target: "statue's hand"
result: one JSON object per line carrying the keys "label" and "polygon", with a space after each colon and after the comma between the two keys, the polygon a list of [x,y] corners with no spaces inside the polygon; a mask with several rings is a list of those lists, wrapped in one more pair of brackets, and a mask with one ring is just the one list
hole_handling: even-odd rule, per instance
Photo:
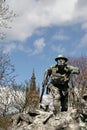
{"label": "statue's hand", "polygon": [[48,85],[47,84],[47,80],[46,79],[42,82],[42,86]]}

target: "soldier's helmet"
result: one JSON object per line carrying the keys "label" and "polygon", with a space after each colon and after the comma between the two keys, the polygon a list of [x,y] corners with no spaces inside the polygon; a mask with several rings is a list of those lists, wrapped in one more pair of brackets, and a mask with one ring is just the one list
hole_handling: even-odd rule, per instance
{"label": "soldier's helmet", "polygon": [[55,61],[58,61],[58,59],[64,59],[66,63],[68,60],[68,58],[64,57],[66,56],[59,54],[61,55],[58,55],[55,59]]}

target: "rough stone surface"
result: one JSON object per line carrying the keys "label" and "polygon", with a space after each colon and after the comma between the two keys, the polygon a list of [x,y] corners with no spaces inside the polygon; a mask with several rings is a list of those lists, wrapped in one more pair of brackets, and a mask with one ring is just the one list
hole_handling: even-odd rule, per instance
{"label": "rough stone surface", "polygon": [[0,130],[4,130],[6,129],[0,128]]}
{"label": "rough stone surface", "polygon": [[54,130],[87,130],[87,121],[83,121],[81,118],[82,115],[78,114],[77,110],[75,109],[70,109],[66,112],[60,112],[59,115],[56,116],[52,113],[54,112],[47,112],[40,110],[36,110],[36,112],[32,113],[26,113],[28,114],[24,113],[18,114],[17,115],[13,117],[13,122],[11,126],[10,126],[8,130],[49,130],[47,129]]}
{"label": "rough stone surface", "polygon": [[[48,100],[44,100],[43,105],[42,103],[42,108],[36,109],[32,109],[32,111],[29,110],[31,109],[27,109],[25,112],[17,114],[18,115],[13,116],[12,121],[13,121],[12,124],[8,129],[9,130],[87,130],[87,95],[84,100],[84,98],[79,101],[81,102],[78,102],[78,104],[76,108],[77,109],[71,108],[69,108],[68,111],[64,112],[60,112],[55,116],[53,112],[50,108],[47,110],[44,109],[44,106],[50,105],[48,104],[51,103],[46,101]],[[49,96],[48,98],[50,98]]]}

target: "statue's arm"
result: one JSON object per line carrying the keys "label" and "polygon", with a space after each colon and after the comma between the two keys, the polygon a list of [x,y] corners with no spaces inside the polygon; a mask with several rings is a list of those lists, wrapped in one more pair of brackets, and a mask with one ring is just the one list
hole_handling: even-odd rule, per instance
{"label": "statue's arm", "polygon": [[52,71],[51,67],[47,69],[44,74],[43,84],[46,85],[47,85],[48,82],[51,75]]}
{"label": "statue's arm", "polygon": [[50,68],[46,70],[44,74],[44,78],[42,84],[42,91],[40,99],[40,104],[42,102],[42,98],[45,90],[45,88],[49,80],[51,73],[51,68]]}
{"label": "statue's arm", "polygon": [[69,65],[68,67],[71,72],[71,74],[79,74],[80,72],[79,68],[77,67],[76,67]]}

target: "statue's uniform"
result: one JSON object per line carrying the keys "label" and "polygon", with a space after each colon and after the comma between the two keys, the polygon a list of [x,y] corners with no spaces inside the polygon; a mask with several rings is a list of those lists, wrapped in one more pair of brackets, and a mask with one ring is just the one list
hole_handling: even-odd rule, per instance
{"label": "statue's uniform", "polygon": [[43,84],[47,85],[47,93],[50,93],[50,91],[53,97],[53,103],[55,111],[55,114],[61,110],[62,111],[67,111],[68,107],[68,87],[69,89],[68,83],[70,79],[70,75],[73,74],[78,74],[79,72],[79,71],[78,67],[76,67],[64,64],[66,65],[64,67],[61,71],[59,68],[57,64],[55,65],[54,65],[49,68],[45,71],[44,77]]}

